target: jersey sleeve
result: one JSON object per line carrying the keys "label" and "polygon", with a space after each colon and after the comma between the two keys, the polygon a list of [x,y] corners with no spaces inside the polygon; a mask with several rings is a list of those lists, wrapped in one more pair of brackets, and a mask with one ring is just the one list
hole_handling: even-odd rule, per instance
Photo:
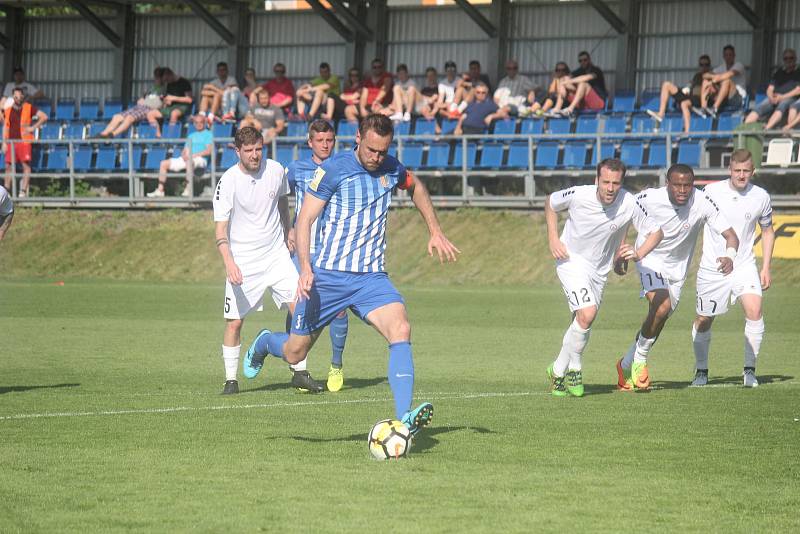
{"label": "jersey sleeve", "polygon": [[760,216],[758,221],[759,225],[763,228],[770,227],[772,226],[772,213],[771,200],[769,195],[765,195],[765,200],[763,208]]}
{"label": "jersey sleeve", "polygon": [[704,200],[703,203],[703,214],[707,224],[711,226],[714,231],[719,234],[731,228],[731,224],[719,209],[716,203],[705,193],[705,192],[701,193]]}
{"label": "jersey sleeve", "polygon": [[279,189],[279,196],[286,196],[291,194],[294,188],[290,187],[287,175],[283,166],[278,163],[276,166],[276,175],[280,176],[281,182]]}
{"label": "jersey sleeve", "polygon": [[555,211],[562,211],[569,208],[576,192],[576,187],[571,187],[566,189],[560,190],[555,192],[550,195],[550,206]]}
{"label": "jersey sleeve", "polygon": [[14,212],[13,202],[7,192],[4,188],[0,187],[0,217],[5,217]]}
{"label": "jersey sleeve", "polygon": [[296,190],[296,185],[295,170],[296,166],[294,161],[285,168],[285,179],[291,192]]}
{"label": "jersey sleeve", "polygon": [[233,180],[227,174],[223,174],[217,185],[212,202],[215,222],[229,221],[233,203]]}
{"label": "jersey sleeve", "polygon": [[338,187],[339,181],[337,178],[338,173],[332,165],[324,165],[316,169],[308,186],[306,192],[325,201],[329,201]]}
{"label": "jersey sleeve", "polygon": [[399,189],[406,190],[412,187],[414,183],[414,175],[409,171],[406,168],[403,164],[398,164],[398,182],[396,187]]}

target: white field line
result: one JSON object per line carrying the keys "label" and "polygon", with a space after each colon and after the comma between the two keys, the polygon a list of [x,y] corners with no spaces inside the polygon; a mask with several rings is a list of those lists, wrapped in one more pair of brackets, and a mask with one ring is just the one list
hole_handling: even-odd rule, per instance
{"label": "white field line", "polygon": [[[25,413],[0,416],[0,421],[45,418],[57,418],[154,414],[165,414],[183,412],[190,412],[232,410],[265,409],[283,407],[295,407],[358,404],[362,404],[382,402],[391,402],[391,397],[372,398],[285,402],[232,405],[201,406],[197,407],[183,406],[122,410],[108,410],[77,412],[59,412]],[[434,400],[462,400],[509,397],[548,396],[549,392],[540,391],[536,392],[482,392],[469,394],[449,393],[433,393],[417,392],[416,397]],[[741,388],[740,384],[727,383],[706,385],[703,389],[736,387]],[[770,385],[798,385],[796,381],[776,383]],[[652,390],[666,389],[655,385]],[[621,396],[635,393],[620,392]]]}

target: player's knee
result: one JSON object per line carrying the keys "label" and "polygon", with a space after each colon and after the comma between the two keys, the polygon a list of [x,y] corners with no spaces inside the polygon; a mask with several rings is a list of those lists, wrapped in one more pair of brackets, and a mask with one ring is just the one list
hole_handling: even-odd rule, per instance
{"label": "player's knee", "polygon": [[589,329],[591,326],[596,316],[597,310],[593,305],[591,307],[579,309],[576,313],[575,318],[579,326],[583,329]]}
{"label": "player's knee", "polygon": [[713,317],[703,316],[698,315],[695,320],[695,327],[698,332],[705,332],[710,329],[713,322]]}
{"label": "player's knee", "polygon": [[238,334],[241,330],[243,322],[241,319],[227,319],[226,322],[226,329],[229,333],[233,333]]}
{"label": "player's knee", "polygon": [[410,324],[407,319],[402,319],[397,321],[393,326],[390,331],[390,342],[405,341],[410,340],[411,330]]}

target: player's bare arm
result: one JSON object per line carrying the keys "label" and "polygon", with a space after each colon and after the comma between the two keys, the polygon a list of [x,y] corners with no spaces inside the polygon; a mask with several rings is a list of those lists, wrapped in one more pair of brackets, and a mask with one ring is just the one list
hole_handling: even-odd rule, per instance
{"label": "player's bare arm", "polygon": [[298,283],[298,294],[299,298],[308,298],[313,282],[313,272],[311,267],[310,258],[311,226],[317,219],[326,205],[326,201],[318,198],[313,195],[309,194],[304,197],[301,210],[297,218],[295,226],[296,252],[300,268],[300,275]]}
{"label": "player's bare arm", "polygon": [[561,242],[558,230],[558,215],[552,208],[550,202],[550,197],[549,194],[545,201],[545,218],[547,226],[547,231],[550,250],[553,257],[560,260],[568,259],[569,255],[565,245]]}
{"label": "player's bare arm", "polygon": [[727,229],[720,234],[725,238],[727,255],[717,258],[717,262],[719,263],[718,271],[726,275],[730,274],[733,269],[733,259],[734,259],[739,246],[739,239],[732,227]]}
{"label": "player's bare arm", "polygon": [[457,261],[457,254],[460,254],[460,250],[449,241],[442,231],[426,187],[415,175],[411,174],[413,183],[409,190],[412,200],[426,223],[430,236],[427,249],[429,256],[433,256],[433,251],[436,250],[441,264],[447,261]]}
{"label": "player's bare arm", "polygon": [[291,216],[289,211],[288,196],[281,196],[278,202],[278,209],[283,230],[284,236],[284,241],[290,253],[294,251],[295,246],[294,237],[291,221]]}
{"label": "player's bare arm", "polygon": [[228,281],[235,285],[240,285],[243,281],[243,277],[239,268],[236,264],[231,253],[228,237],[228,221],[217,221],[215,224],[215,240],[216,246],[222,257],[225,268]]}
{"label": "player's bare arm", "polygon": [[760,278],[762,290],[767,290],[771,285],[771,276],[770,272],[771,264],[771,259],[773,254],[775,239],[775,234],[774,229],[771,225],[766,227],[762,227],[762,237],[761,241],[762,245],[762,267],[760,271]]}
{"label": "player's bare arm", "polygon": [[7,231],[11,225],[13,217],[13,212],[5,216],[0,216],[0,241],[2,241]]}

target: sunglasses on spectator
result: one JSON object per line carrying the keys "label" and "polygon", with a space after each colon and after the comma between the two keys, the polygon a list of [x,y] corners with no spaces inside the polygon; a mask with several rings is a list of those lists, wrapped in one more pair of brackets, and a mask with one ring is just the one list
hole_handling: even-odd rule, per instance
{"label": "sunglasses on spectator", "polygon": [[351,77],[359,77],[360,75],[360,73],[358,72],[350,72],[349,75]]}
{"label": "sunglasses on spectator", "polygon": [[559,67],[555,69],[555,72],[568,72],[568,70],[567,68]]}
{"label": "sunglasses on spectator", "polygon": [[793,61],[797,58],[794,56],[784,56],[783,59],[785,61]]}
{"label": "sunglasses on spectator", "polygon": [[281,69],[277,69],[273,71],[275,72],[273,73],[278,74],[285,74],[286,71]]}
{"label": "sunglasses on spectator", "polygon": [[488,91],[484,90],[478,90],[474,92],[477,94],[488,94]]}
{"label": "sunglasses on spectator", "polygon": [[578,59],[580,63],[584,63],[589,62],[589,58],[587,57],[583,57]]}
{"label": "sunglasses on spectator", "polygon": [[518,66],[506,66],[506,70],[518,70]]}
{"label": "sunglasses on spectator", "polygon": [[699,65],[701,67],[709,67],[711,66],[710,63],[706,62],[700,62]]}
{"label": "sunglasses on spectator", "polygon": [[372,69],[379,69],[383,68],[383,65],[381,64],[373,64],[372,67]]}

